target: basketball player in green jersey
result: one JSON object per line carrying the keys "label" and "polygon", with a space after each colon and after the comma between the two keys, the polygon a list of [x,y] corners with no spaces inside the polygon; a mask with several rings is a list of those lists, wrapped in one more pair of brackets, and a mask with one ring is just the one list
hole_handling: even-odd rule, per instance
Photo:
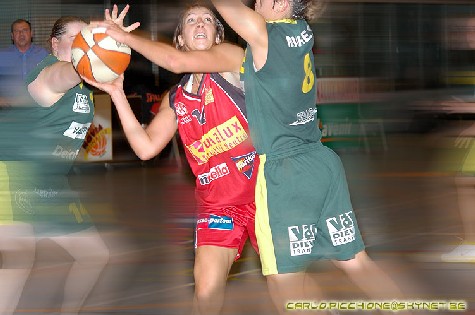
{"label": "basketball player in green jersey", "polygon": [[256,149],[261,159],[256,188],[256,233],[261,254],[262,272],[266,277],[270,293],[279,313],[286,313],[289,301],[309,298],[304,288],[306,266],[317,260],[327,259],[343,270],[357,285],[373,299],[393,299],[403,297],[398,287],[366,254],[351,203],[344,170],[338,156],[331,150],[320,143],[321,134],[315,119],[316,82],[313,51],[314,35],[307,22],[323,6],[320,2],[308,0],[256,0],[254,12],[239,0],[212,0],[215,7],[224,19],[248,44],[245,53],[240,47],[225,43],[217,45],[206,51],[178,52],[168,45],[125,33],[111,23],[103,22],[96,24],[107,29],[106,33],[117,40],[126,44],[158,65],[174,72],[219,72],[240,70],[241,78],[244,82],[250,131]]}
{"label": "basketball player in green jersey", "polygon": [[[71,63],[71,46],[75,36],[88,24],[78,17],[66,16],[56,21],[50,34],[51,54],[47,56],[27,75],[25,93],[30,102],[19,108],[13,108],[3,115],[0,130],[2,145],[0,156],[0,251],[2,255],[0,274],[0,315],[13,314],[34,261],[35,251],[35,238],[51,240],[68,252],[74,260],[64,284],[63,299],[61,310],[62,315],[78,314],[82,305],[97,281],[109,258],[109,251],[98,232],[94,227],[86,210],[81,204],[76,194],[70,189],[67,176],[84,140],[94,114],[92,91],[86,87]],[[128,7],[118,16],[112,16],[111,21],[121,26]],[[130,26],[125,30],[131,30],[135,26]]]}

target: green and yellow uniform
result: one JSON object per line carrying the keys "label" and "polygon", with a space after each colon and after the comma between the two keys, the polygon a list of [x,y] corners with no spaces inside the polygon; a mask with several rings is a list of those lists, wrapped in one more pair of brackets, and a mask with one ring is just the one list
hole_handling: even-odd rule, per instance
{"label": "green and yellow uniform", "polygon": [[321,134],[316,122],[316,82],[313,52],[314,35],[308,24],[302,20],[284,20],[267,23],[268,40],[269,46],[266,64],[256,72],[254,67],[251,49],[247,49],[241,72],[241,78],[244,82],[246,102],[251,137],[261,159],[256,188],[256,232],[264,275],[303,271],[314,259],[327,259],[348,260],[365,248],[363,243],[352,208],[344,170],[338,156],[331,150],[320,143]]}
{"label": "green and yellow uniform", "polygon": [[[77,193],[71,190],[67,176],[82,145],[93,118],[94,110],[92,92],[81,83],[71,89],[53,105],[49,107],[42,107],[32,100],[28,106],[10,109],[2,114],[1,141],[4,149],[0,155],[1,160],[0,169],[0,205],[0,222],[4,224],[13,221],[21,221],[33,224],[38,235],[46,234],[55,235],[71,233],[91,227],[92,223],[87,212],[80,202]],[[56,57],[49,55],[28,75],[26,84],[32,83],[44,68],[58,61]]]}

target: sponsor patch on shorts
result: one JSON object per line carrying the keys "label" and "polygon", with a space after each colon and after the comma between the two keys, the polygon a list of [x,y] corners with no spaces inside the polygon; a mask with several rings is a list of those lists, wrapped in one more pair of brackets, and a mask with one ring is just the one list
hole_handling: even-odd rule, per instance
{"label": "sponsor patch on shorts", "polygon": [[297,226],[289,226],[288,230],[290,245],[290,252],[291,256],[295,256],[306,255],[311,254],[314,244],[317,232],[317,228],[315,224],[304,224]]}
{"label": "sponsor patch on shorts", "polygon": [[234,226],[233,218],[226,216],[220,216],[214,215],[210,214],[212,215],[207,215],[200,217],[197,221],[197,230],[204,229],[208,229],[229,230],[233,230]]}
{"label": "sponsor patch on shorts", "polygon": [[326,219],[327,228],[331,238],[333,246],[338,246],[346,244],[355,241],[355,227],[354,222],[351,215],[354,211],[350,211],[339,215],[340,216],[333,217]]}

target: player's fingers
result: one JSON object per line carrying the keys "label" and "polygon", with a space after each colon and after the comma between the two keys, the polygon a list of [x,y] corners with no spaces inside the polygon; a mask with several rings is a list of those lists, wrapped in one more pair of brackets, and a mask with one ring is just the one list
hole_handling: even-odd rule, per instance
{"label": "player's fingers", "polygon": [[110,20],[112,19],[110,13],[109,9],[105,9],[104,14],[104,19],[106,20]]}
{"label": "player's fingers", "polygon": [[121,12],[118,17],[119,19],[123,20],[128,12],[128,11],[130,7],[128,4],[127,4]]}
{"label": "player's fingers", "polygon": [[140,26],[140,22],[136,22],[131,25],[123,29],[127,32],[130,32],[136,29]]}
{"label": "player's fingers", "polygon": [[112,18],[113,20],[117,19],[118,7],[115,3],[113,6],[112,14]]}

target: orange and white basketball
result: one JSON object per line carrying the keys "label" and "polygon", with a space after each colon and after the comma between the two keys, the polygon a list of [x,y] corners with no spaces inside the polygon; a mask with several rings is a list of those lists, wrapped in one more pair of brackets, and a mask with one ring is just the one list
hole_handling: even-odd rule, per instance
{"label": "orange and white basketball", "polygon": [[75,38],[72,45],[71,56],[72,62],[78,73],[91,80],[102,83],[112,81],[125,71],[130,62],[131,56],[131,49],[126,45],[118,42],[106,34],[104,28],[95,28],[85,27]]}

